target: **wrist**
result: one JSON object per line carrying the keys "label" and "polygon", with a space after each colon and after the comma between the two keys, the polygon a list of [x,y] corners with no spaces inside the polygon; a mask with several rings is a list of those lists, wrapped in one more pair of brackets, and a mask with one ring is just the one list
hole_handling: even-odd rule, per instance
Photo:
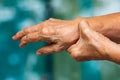
{"label": "wrist", "polygon": [[103,24],[95,17],[77,17],[79,18],[75,18],[74,21],[79,24],[80,22],[84,20],[88,22],[88,25],[94,30],[98,32],[103,33],[102,28],[103,28]]}
{"label": "wrist", "polygon": [[83,17],[78,17],[73,20],[73,21],[78,24],[82,21],[85,20],[87,20],[87,18]]}
{"label": "wrist", "polygon": [[[119,50],[120,46],[119,45],[115,43],[115,45],[113,42],[113,45],[108,45],[109,48],[107,49],[108,53],[107,56],[108,54],[107,60],[110,61],[120,64],[120,48]],[[110,42],[110,44],[111,44],[111,43]]]}

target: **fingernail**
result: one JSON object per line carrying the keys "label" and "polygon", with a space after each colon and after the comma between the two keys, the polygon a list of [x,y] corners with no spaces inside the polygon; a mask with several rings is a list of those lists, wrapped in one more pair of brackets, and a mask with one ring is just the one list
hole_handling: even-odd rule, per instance
{"label": "fingernail", "polygon": [[14,36],[11,38],[14,39],[16,37]]}
{"label": "fingernail", "polygon": [[17,40],[17,37],[15,36],[12,37],[13,40]]}

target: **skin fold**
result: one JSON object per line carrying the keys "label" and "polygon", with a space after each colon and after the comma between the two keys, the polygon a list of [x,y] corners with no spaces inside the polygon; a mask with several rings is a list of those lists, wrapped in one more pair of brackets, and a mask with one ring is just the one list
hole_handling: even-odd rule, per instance
{"label": "skin fold", "polygon": [[[78,61],[94,60],[108,60],[113,61],[117,63],[119,63],[119,58],[120,53],[118,51],[117,53],[119,46],[115,43],[120,43],[120,35],[119,37],[120,31],[120,13],[112,13],[114,14],[110,14],[101,16],[90,17],[90,18],[79,17],[73,20],[63,20],[55,19],[51,18],[43,22],[38,24],[24,29],[18,32],[13,36],[13,40],[20,40],[20,47],[22,47],[26,45],[31,42],[33,42],[44,41],[49,43],[49,45],[43,47],[39,49],[38,48],[37,55],[44,54],[48,54],[54,52],[59,52],[63,50],[68,50],[71,54],[71,56],[77,60]],[[76,55],[76,52],[72,51],[75,48],[73,47],[74,45],[76,50],[76,45],[77,44],[78,46],[77,47],[80,48],[81,45],[83,45],[82,50],[83,48],[84,52],[79,52],[81,49],[77,49],[78,50],[78,53],[84,53],[87,55],[88,55],[88,51],[87,53],[86,49],[89,50],[90,53],[89,54],[93,54],[90,56],[82,57],[78,55],[77,59],[75,58],[77,57],[72,54],[74,54]],[[81,35],[81,29],[83,28],[79,28],[81,27],[80,21],[81,23],[83,20],[84,25],[88,25],[86,26],[90,28],[86,29],[89,30],[91,35],[86,35],[89,34],[88,32]],[[88,40],[86,39],[79,37],[84,35],[89,37],[88,43],[86,41]],[[89,40],[93,39],[92,45],[91,42]],[[97,42],[95,41],[94,40],[94,39],[98,41]],[[94,38],[92,38],[93,36],[94,34]],[[108,50],[109,48],[109,51],[105,51]],[[91,45],[89,45],[90,42]],[[79,40],[81,39],[82,41]],[[97,57],[92,57],[95,56]],[[93,44],[94,42],[94,46]],[[103,44],[104,42],[104,46]],[[96,47],[95,45],[96,43]],[[97,45],[98,43],[98,47]],[[96,36],[98,37],[95,37]],[[90,47],[91,46],[93,47]],[[98,49],[99,48],[101,49]],[[111,49],[112,48],[114,49]],[[103,50],[104,49],[106,50]],[[95,52],[92,52],[93,51]],[[112,52],[114,53],[111,53]],[[79,45],[80,44],[80,46]]]}

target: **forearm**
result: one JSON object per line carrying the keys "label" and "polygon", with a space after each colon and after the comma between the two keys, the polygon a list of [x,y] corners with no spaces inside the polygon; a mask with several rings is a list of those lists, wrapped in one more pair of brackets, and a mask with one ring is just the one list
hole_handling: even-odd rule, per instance
{"label": "forearm", "polygon": [[111,41],[107,41],[109,42],[104,42],[105,46],[104,45],[105,49],[105,52],[104,50],[105,54],[108,54],[106,56],[106,60],[112,61],[116,63],[120,64],[120,46],[117,44]]}
{"label": "forearm", "polygon": [[68,50],[68,52],[70,52],[72,57],[76,59],[78,61],[96,60],[107,60],[115,62],[119,64],[120,64],[120,46],[116,43],[112,41],[108,38],[98,32],[94,31],[96,30],[91,29],[87,21],[81,21],[79,25],[79,29],[80,33],[79,40],[75,43],[77,44],[72,45]]}
{"label": "forearm", "polygon": [[82,20],[83,20],[87,21],[90,27],[96,31],[101,33],[105,36],[112,40],[113,41],[117,43],[120,43],[120,13],[112,13],[114,14],[109,14],[101,16],[97,16],[88,18],[83,17],[82,19],[82,17],[78,18],[76,18],[76,21],[79,22]]}
{"label": "forearm", "polygon": [[120,46],[117,44],[115,44],[118,43],[120,43],[120,13],[113,13],[115,14],[110,14],[102,16],[95,17],[89,18],[88,19],[89,24],[92,28],[98,32],[102,33],[104,35],[116,43],[112,43],[111,41],[106,47],[108,51],[107,50],[108,54],[108,60],[115,62],[119,64],[120,64]]}
{"label": "forearm", "polygon": [[110,14],[102,16],[93,17],[89,18],[87,18],[87,20],[90,26],[91,27],[98,32],[102,33],[104,35],[113,41],[117,43],[120,43],[120,13],[113,13],[115,14]]}

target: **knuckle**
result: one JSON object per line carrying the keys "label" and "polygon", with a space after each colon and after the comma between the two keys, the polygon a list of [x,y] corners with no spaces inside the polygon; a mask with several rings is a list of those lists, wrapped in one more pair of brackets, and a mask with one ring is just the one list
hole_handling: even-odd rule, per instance
{"label": "knuckle", "polygon": [[26,40],[29,42],[36,41],[38,41],[38,37],[40,36],[33,34],[29,34],[26,36]]}
{"label": "knuckle", "polygon": [[48,35],[49,31],[45,26],[43,29],[42,27],[42,34],[46,35],[47,33]]}
{"label": "knuckle", "polygon": [[55,30],[53,28],[49,27],[44,27],[42,30],[42,34],[46,35],[50,35],[55,34]]}
{"label": "knuckle", "polygon": [[31,36],[27,35],[23,37],[22,40],[22,41],[29,42],[31,38],[29,37]]}
{"label": "knuckle", "polygon": [[77,59],[78,58],[78,54],[80,53],[75,53],[77,52],[73,53],[70,54],[72,58]]}
{"label": "knuckle", "polygon": [[21,40],[22,41],[26,41],[26,38],[28,37],[24,36]]}

